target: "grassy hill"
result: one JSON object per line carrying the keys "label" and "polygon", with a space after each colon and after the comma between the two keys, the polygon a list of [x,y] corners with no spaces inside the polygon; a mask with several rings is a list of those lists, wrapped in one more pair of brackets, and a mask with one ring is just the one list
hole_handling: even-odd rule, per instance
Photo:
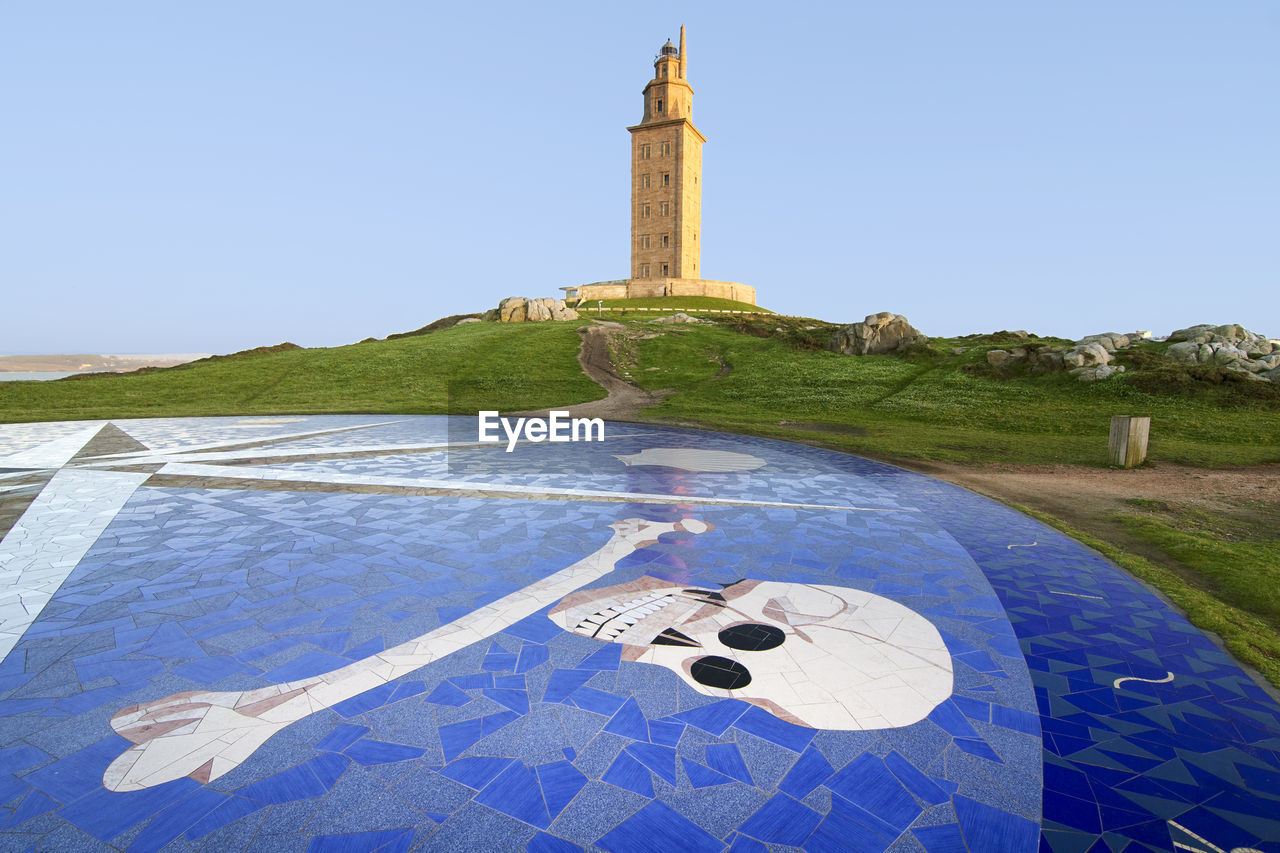
{"label": "grassy hill", "polygon": [[[633,331],[615,355],[634,383],[649,389],[674,389],[647,417],[785,438],[818,439],[837,448],[874,455],[959,461],[1102,464],[1111,414],[1149,415],[1153,418],[1151,458],[1201,465],[1237,465],[1280,461],[1280,392],[1251,399],[1239,385],[1200,383],[1151,389],[1132,376],[1084,384],[1064,374],[994,376],[985,371],[985,351],[1001,344],[998,339],[936,340],[932,349],[901,356],[849,357],[821,350],[829,325],[783,317],[726,317],[714,325],[654,326],[644,313],[622,317]],[[471,323],[416,336],[330,348],[269,351],[134,374],[93,375],[52,382],[0,382],[0,421],[232,414],[337,413],[442,413],[449,411],[452,382],[454,412],[531,409],[598,399],[604,392],[583,376],[576,360],[580,322],[507,324]],[[948,354],[956,343],[968,347],[963,355]]]}
{"label": "grassy hill", "polygon": [[[638,342],[630,379],[648,389],[674,387],[680,389],[648,414],[781,438],[819,437],[826,443],[855,452],[901,457],[957,461],[1105,464],[1106,439],[1112,414],[1152,416],[1151,459],[1202,465],[1237,465],[1280,461],[1280,388],[1205,382],[1152,387],[1149,377],[1131,375],[1085,384],[1064,373],[999,377],[986,369],[986,350],[1009,345],[990,338],[932,341],[932,351],[906,356],[844,356],[818,349],[829,329],[779,317],[728,325],[684,326]],[[967,348],[961,356],[949,354],[956,345]]]}
{"label": "grassy hill", "polygon": [[0,422],[231,414],[346,413],[446,413],[451,390],[463,410],[476,411],[480,401],[506,411],[599,399],[605,392],[583,375],[576,361],[579,323],[502,324],[472,323],[427,334],[333,348],[301,349],[248,354],[141,373],[90,375],[49,382],[0,382]]}

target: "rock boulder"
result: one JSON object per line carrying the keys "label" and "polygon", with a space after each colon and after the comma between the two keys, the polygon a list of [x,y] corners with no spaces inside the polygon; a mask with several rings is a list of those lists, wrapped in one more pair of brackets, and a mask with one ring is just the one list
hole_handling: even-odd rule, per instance
{"label": "rock boulder", "polygon": [[1114,353],[1118,350],[1127,348],[1133,343],[1135,336],[1113,332],[1085,336],[1077,344],[1097,343],[1110,353]]}
{"label": "rock boulder", "polygon": [[576,320],[580,316],[574,309],[567,307],[564,300],[546,297],[531,299],[524,297],[507,297],[500,302],[498,308],[498,320],[502,322],[539,322],[557,320]]}
{"label": "rock boulder", "polygon": [[678,312],[672,315],[666,316],[650,321],[651,324],[660,324],[664,325],[677,324],[706,324],[711,323],[711,321],[689,316],[683,312]]}
{"label": "rock boulder", "polygon": [[1125,366],[1119,366],[1103,364],[1091,367],[1082,367],[1076,368],[1070,371],[1071,375],[1075,376],[1078,381],[1099,381],[1107,379],[1114,375],[1125,372]]}
{"label": "rock boulder", "polygon": [[1167,339],[1172,342],[1165,352],[1165,357],[1182,364],[1212,366],[1258,379],[1263,378],[1276,382],[1280,382],[1274,375],[1280,364],[1280,352],[1274,342],[1237,324],[1214,325],[1200,324],[1175,331]]}
{"label": "rock boulder", "polygon": [[901,351],[915,344],[927,344],[929,338],[910,324],[904,316],[886,312],[866,316],[864,321],[839,328],[832,333],[827,345],[828,349],[845,354],[860,355],[882,354]]}
{"label": "rock boulder", "polygon": [[1091,367],[1109,364],[1113,357],[1103,345],[1097,342],[1077,343],[1074,348],[1063,356],[1064,365],[1070,369]]}

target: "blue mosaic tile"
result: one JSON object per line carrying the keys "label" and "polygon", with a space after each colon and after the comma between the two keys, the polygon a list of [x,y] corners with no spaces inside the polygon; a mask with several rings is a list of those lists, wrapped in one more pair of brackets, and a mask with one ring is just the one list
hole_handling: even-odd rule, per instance
{"label": "blue mosaic tile", "polygon": [[647,798],[652,798],[655,794],[649,769],[633,756],[623,751],[612,763],[602,777],[603,781]]}
{"label": "blue mosaic tile", "polygon": [[743,834],[764,842],[797,846],[801,845],[822,820],[823,817],[785,794],[777,794],[742,824],[740,830]]}
{"label": "blue mosaic tile", "polygon": [[868,754],[863,754],[825,782],[826,786],[844,799],[866,810],[900,831],[905,829],[919,816],[922,808],[880,759]]}
{"label": "blue mosaic tile", "polygon": [[185,838],[192,840],[199,839],[213,832],[263,808],[264,804],[241,798],[226,799],[222,804],[213,809],[187,828],[184,834]]}
{"label": "blue mosaic tile", "polygon": [[679,743],[685,729],[684,725],[661,720],[648,720],[647,726],[648,730],[648,738],[652,743],[675,748]]}
{"label": "blue mosaic tile", "polygon": [[363,765],[372,765],[393,762],[405,761],[420,757],[425,753],[423,749],[397,744],[363,739],[353,744],[345,750],[344,754]]}
{"label": "blue mosaic tile", "polygon": [[[800,757],[779,785],[779,789],[796,799],[803,799],[819,785],[828,780],[834,774],[834,769],[819,750],[809,747]],[[710,757],[712,747],[708,747],[708,756]]]}
{"label": "blue mosaic tile", "polygon": [[216,792],[200,789],[160,811],[135,838],[130,848],[142,851],[160,850],[184,833],[206,815],[226,802],[226,796]]}
{"label": "blue mosaic tile", "polygon": [[564,761],[540,766],[535,769],[548,813],[553,821],[562,812],[587,783],[587,778],[568,761]]}
{"label": "blue mosaic tile", "polygon": [[582,850],[580,846],[540,831],[525,847],[526,853],[578,853]]}
{"label": "blue mosaic tile", "polygon": [[329,750],[340,752],[365,735],[370,729],[366,726],[360,726],[343,724],[335,727],[323,738],[317,742],[316,747],[322,750]]}
{"label": "blue mosaic tile", "polygon": [[462,759],[451,763],[441,771],[444,775],[478,791],[486,786],[495,778],[511,763],[512,759],[479,757]]}
{"label": "blue mosaic tile", "polygon": [[413,839],[413,832],[409,830],[391,830],[387,831],[318,836],[311,838],[307,853],[353,853],[353,851],[378,851],[378,853],[403,853],[408,850]]}
{"label": "blue mosaic tile", "polygon": [[755,783],[736,745],[732,743],[723,744],[711,744],[706,747],[706,763],[713,769],[725,775],[754,787]]}
{"label": "blue mosaic tile", "polygon": [[604,727],[604,731],[624,736],[640,741],[647,741],[649,737],[649,726],[634,699],[628,699],[615,713]]}
{"label": "blue mosaic tile", "polygon": [[557,669],[552,674],[541,701],[546,702],[562,702],[590,679],[595,672],[580,670],[569,670]]}
{"label": "blue mosaic tile", "polygon": [[476,796],[475,801],[530,824],[546,830],[551,821],[536,774],[518,761],[513,761]]}
{"label": "blue mosaic tile", "polygon": [[687,758],[682,758],[681,763],[686,776],[693,787],[697,789],[731,783],[733,780],[728,777],[700,764],[694,762]]}
{"label": "blue mosaic tile", "polygon": [[792,724],[779,719],[757,707],[751,707],[733,723],[735,728],[752,734],[796,752],[802,752],[815,735],[816,730]]}
{"label": "blue mosaic tile", "polygon": [[675,749],[654,744],[643,743],[626,746],[625,751],[631,755],[647,768],[672,785],[677,785],[676,762],[677,754]]}
{"label": "blue mosaic tile", "polygon": [[16,826],[47,813],[59,807],[59,803],[46,796],[38,791],[30,791],[3,822],[3,827]]}
{"label": "blue mosaic tile", "polygon": [[588,687],[581,687],[570,696],[571,701],[579,708],[607,716],[611,716],[619,710],[625,702],[624,698]]}
{"label": "blue mosaic tile", "polygon": [[672,715],[672,720],[694,726],[713,735],[720,735],[743,715],[750,706],[738,700],[725,699]]}
{"label": "blue mosaic tile", "polygon": [[322,783],[306,765],[299,765],[242,788],[237,791],[239,796],[274,804],[319,796],[328,792],[329,786]]}
{"label": "blue mosaic tile", "polygon": [[427,698],[428,702],[458,707],[468,704],[471,700],[470,696],[454,684],[448,681],[444,681],[439,684],[430,694]]}
{"label": "blue mosaic tile", "polygon": [[693,853],[715,853],[724,849],[724,844],[660,801],[654,801],[596,841],[597,846],[612,853],[668,853],[676,849]]}
{"label": "blue mosaic tile", "polygon": [[1035,822],[991,808],[968,798],[957,795],[953,800],[962,834],[969,849],[1028,849],[1035,841],[1040,829]]}
{"label": "blue mosaic tile", "polygon": [[[1278,849],[1280,708],[1207,639],[1145,589],[1096,555],[1029,519],[954,487],[875,462],[766,440],[647,426],[580,455],[543,445],[535,465],[464,450],[457,472],[437,455],[408,453],[285,463],[281,469],[446,478],[538,488],[597,488],[800,502],[845,501],[894,513],[692,506],[333,493],[142,488],[130,499],[0,668],[0,847],[63,849],[305,849],[314,840],[401,849],[508,849],[638,838],[638,827],[697,829],[688,836],[709,849],[761,849],[746,827],[791,840],[812,823],[802,849],[949,850],[966,841],[970,849],[1168,849],[1182,826],[1222,848]],[[855,586],[915,608],[941,631],[953,656],[955,694],[918,724],[869,732],[818,731],[790,725],[743,701],[701,695],[669,671],[622,659],[622,646],[564,633],[541,612],[405,677],[287,727],[238,768],[203,787],[188,779],[129,794],[109,794],[100,786],[104,768],[128,745],[106,723],[123,706],[193,689],[254,689],[284,678],[318,674],[408,641],[564,567],[604,544],[609,523],[628,516],[674,519],[690,511],[716,525],[709,534],[672,536],[619,562],[614,581],[648,575],[700,587],[750,578]],[[756,454],[768,464],[750,475],[620,468],[613,455],[664,445]],[[197,435],[246,436],[219,419],[121,422],[175,447]],[[405,418],[369,430],[369,440],[414,443],[444,430],[442,418]],[[358,430],[288,442],[319,449],[363,434]],[[333,427],[368,424],[375,418],[324,416],[298,422]],[[801,817],[799,824],[774,827],[771,808]]]}

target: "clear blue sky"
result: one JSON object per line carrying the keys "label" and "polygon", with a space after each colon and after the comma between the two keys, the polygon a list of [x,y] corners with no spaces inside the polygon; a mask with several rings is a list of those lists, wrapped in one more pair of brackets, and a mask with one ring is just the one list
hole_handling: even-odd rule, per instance
{"label": "clear blue sky", "polygon": [[709,277],[749,282],[772,309],[847,322],[884,309],[904,314],[928,334],[1019,328],[1074,337],[1103,330],[1169,329],[1197,322],[1237,322],[1280,336],[1280,2],[943,2],[795,4],[645,3],[63,2],[0,3],[0,352],[221,352],[282,341],[329,346],[418,327],[442,315],[486,309],[506,295],[554,295],[558,287],[628,274],[629,135],[657,47],[687,24],[696,123],[705,134],[702,271]]}

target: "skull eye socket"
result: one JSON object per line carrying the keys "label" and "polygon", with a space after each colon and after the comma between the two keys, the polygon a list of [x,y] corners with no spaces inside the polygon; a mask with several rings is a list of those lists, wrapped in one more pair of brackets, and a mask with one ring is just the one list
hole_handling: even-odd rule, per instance
{"label": "skull eye socket", "polygon": [[774,626],[756,623],[732,625],[720,631],[718,637],[722,644],[732,649],[744,651],[763,651],[772,649],[782,645],[785,639],[785,632]]}
{"label": "skull eye socket", "polygon": [[739,689],[748,685],[751,681],[751,676],[747,668],[738,662],[719,656],[706,656],[693,661],[690,667],[690,673],[694,680],[703,685],[728,690]]}

